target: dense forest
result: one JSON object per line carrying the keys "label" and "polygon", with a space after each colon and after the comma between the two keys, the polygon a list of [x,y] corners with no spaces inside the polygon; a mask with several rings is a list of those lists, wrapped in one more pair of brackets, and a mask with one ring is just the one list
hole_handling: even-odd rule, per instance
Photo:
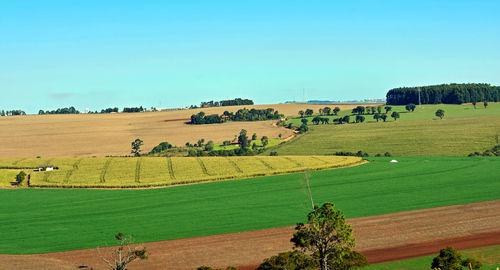
{"label": "dense forest", "polygon": [[244,108],[239,110],[235,113],[230,112],[226,111],[221,115],[213,114],[215,115],[207,115],[203,112],[198,113],[191,116],[190,124],[207,124],[220,123],[224,122],[228,120],[235,121],[250,121],[273,120],[281,119],[285,116],[272,108],[264,109],[249,109]]}
{"label": "dense forest", "polygon": [[500,101],[500,86],[492,86],[488,84],[444,84],[440,85],[436,85],[419,87],[408,87],[396,88],[389,91],[386,96],[388,105],[394,105],[419,104],[419,89],[420,91],[420,99],[422,104],[456,104],[487,101],[494,102]]}
{"label": "dense forest", "polygon": [[39,115],[48,114],[77,114],[81,113],[77,110],[72,106],[73,107],[65,108],[59,108],[55,110],[49,110],[45,111],[43,110],[39,110]]}
{"label": "dense forest", "polygon": [[254,105],[254,103],[252,100],[248,99],[235,98],[235,99],[228,100],[214,101],[205,102],[201,102],[200,107],[213,107],[228,106],[247,105]]}

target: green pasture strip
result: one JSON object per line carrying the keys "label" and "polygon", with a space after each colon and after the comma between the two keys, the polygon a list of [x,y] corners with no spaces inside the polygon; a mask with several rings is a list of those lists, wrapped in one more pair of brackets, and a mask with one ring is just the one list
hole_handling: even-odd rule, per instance
{"label": "green pasture strip", "polygon": [[373,156],[378,153],[383,154],[387,152],[397,156],[465,156],[474,151],[482,152],[497,144],[495,135],[500,134],[500,110],[497,115],[472,118],[457,118],[438,120],[423,120],[352,124],[332,125],[310,125],[310,131],[271,151],[276,151],[281,155],[319,155],[332,154],[339,151],[346,151],[355,152],[362,150]]}
{"label": "green pasture strip", "polygon": [[[427,256],[410,259],[391,262],[374,264],[362,269],[371,270],[413,270],[430,269],[431,264],[433,258],[439,254],[437,254]],[[477,259],[483,263],[483,269],[489,269],[493,270],[500,266],[500,244],[495,246],[491,246],[458,251],[463,255],[464,258],[474,257],[473,258]]]}
{"label": "green pasture strip", "polygon": [[22,170],[12,169],[0,169],[0,187],[9,187],[13,186],[9,183],[16,180],[16,175],[20,173],[21,171]]}
{"label": "green pasture strip", "polygon": [[[235,144],[224,146],[223,143],[219,143],[214,145],[214,150],[232,150],[240,148],[241,147],[237,144]],[[280,139],[273,138],[269,138],[268,141],[268,145],[265,147],[268,148],[273,147],[279,144],[282,140]],[[250,141],[250,145],[252,145],[254,142],[258,147],[262,147],[262,143],[260,139],[259,137],[259,139]]]}
{"label": "green pasture strip", "polygon": [[[306,215],[311,209],[302,173],[224,181],[157,189],[133,190],[40,189],[0,189],[0,253],[13,254],[27,254],[91,248],[111,243],[114,234],[121,232],[132,235],[137,242],[147,242],[254,230],[293,225],[304,220]],[[315,203],[320,204],[326,201],[332,201],[350,218],[383,214],[442,206],[500,199],[500,193],[494,191],[500,190],[500,158],[434,157],[400,157],[397,163],[389,163],[390,158],[372,158],[370,163],[348,168],[310,172],[311,191]]]}

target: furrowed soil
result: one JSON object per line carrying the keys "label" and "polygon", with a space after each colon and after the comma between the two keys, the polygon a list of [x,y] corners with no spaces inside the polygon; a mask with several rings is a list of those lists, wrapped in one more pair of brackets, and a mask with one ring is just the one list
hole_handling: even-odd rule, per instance
{"label": "furrowed soil", "polygon": [[344,110],[354,108],[356,104],[323,104],[319,105],[305,104],[277,104],[271,105],[234,106],[172,111],[136,113],[59,115],[33,115],[0,117],[0,130],[6,131],[0,134],[2,145],[0,149],[0,157],[4,158],[17,157],[79,157],[117,155],[130,155],[131,142],[137,138],[144,140],[143,151],[148,152],[160,142],[167,141],[173,145],[182,146],[187,142],[195,143],[198,139],[212,140],[217,143],[226,140],[232,140],[242,129],[246,129],[250,135],[256,133],[259,137],[264,136],[277,139],[280,133],[284,139],[292,134],[291,130],[273,126],[274,121],[238,122],[230,122],[221,124],[199,125],[190,125],[186,124],[191,115],[202,111],[208,114],[221,114],[225,111],[235,112],[239,109],[246,107],[259,109],[272,108],[288,116],[297,115],[298,111],[310,108],[316,111],[320,108],[337,106]]}
{"label": "furrowed soil", "polygon": [[[354,228],[357,245],[356,249],[366,255],[371,264],[417,257],[438,253],[441,248],[451,245],[458,249],[465,249],[500,244],[500,200],[434,208],[367,217],[347,219]],[[148,261],[139,261],[131,264],[131,269],[193,269],[202,265],[221,267],[230,265],[237,266],[241,269],[253,269],[261,263],[263,259],[292,248],[290,239],[294,231],[294,226],[262,230],[158,242],[142,243],[152,253]],[[71,269],[89,267],[96,269],[106,269],[96,249],[81,250],[35,255],[0,255],[0,269]],[[109,254],[110,248],[101,249],[101,255]]]}

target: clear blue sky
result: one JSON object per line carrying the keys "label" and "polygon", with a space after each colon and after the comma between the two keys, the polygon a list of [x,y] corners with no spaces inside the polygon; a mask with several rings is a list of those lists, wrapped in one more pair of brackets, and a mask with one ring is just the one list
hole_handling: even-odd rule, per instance
{"label": "clear blue sky", "polygon": [[385,97],[386,91],[394,87],[458,82],[483,82],[500,85],[500,1],[459,1],[355,1],[186,1],[78,1],[24,0],[20,1],[0,1],[0,109],[22,109],[32,113],[42,109],[53,109],[72,105],[80,109],[99,109],[112,106],[152,106],[161,107],[197,104],[202,101],[241,97],[254,99],[258,103],[273,103],[302,98],[302,88],[306,89],[306,99],[342,100]]}

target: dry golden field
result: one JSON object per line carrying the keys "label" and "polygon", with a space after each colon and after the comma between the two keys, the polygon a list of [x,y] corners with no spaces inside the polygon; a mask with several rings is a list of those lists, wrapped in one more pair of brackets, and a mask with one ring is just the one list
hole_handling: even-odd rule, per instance
{"label": "dry golden field", "polygon": [[317,110],[326,106],[332,107],[337,106],[343,109],[351,109],[357,105],[351,104],[341,105],[337,104],[327,105],[295,104],[277,104],[273,105],[263,105],[220,107],[162,112],[104,114],[56,115],[36,115],[0,117],[0,141],[3,145],[0,149],[0,157],[4,158],[15,157],[79,157],[117,155],[127,155],[130,151],[130,143],[138,137],[144,141],[143,151],[150,151],[154,146],[163,141],[180,146],[189,141],[193,143],[202,138],[216,142],[233,139],[236,134],[242,129],[246,129],[250,135],[256,132],[259,137],[265,135],[271,138],[277,138],[280,133],[284,137],[291,135],[290,130],[272,126],[273,121],[245,122],[231,122],[222,124],[200,125],[195,126],[185,124],[188,118],[193,114],[203,111],[208,114],[221,113],[226,110],[235,111],[241,108],[273,108],[288,116],[297,115],[298,110],[312,109]]}

